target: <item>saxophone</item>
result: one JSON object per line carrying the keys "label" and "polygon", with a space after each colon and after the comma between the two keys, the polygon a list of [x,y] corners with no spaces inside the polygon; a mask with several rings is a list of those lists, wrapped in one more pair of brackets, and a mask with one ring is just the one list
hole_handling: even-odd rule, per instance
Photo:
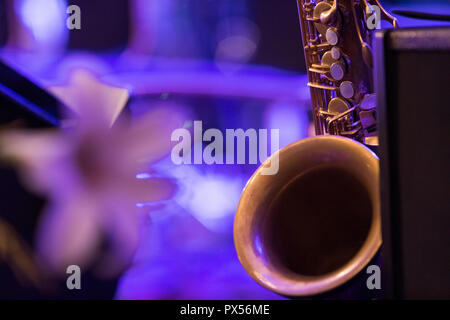
{"label": "saxophone", "polygon": [[[381,245],[381,227],[379,189],[379,162],[374,150],[378,146],[376,112],[376,97],[373,87],[373,62],[371,44],[373,31],[382,19],[397,27],[397,20],[388,14],[376,0],[297,0],[303,45],[310,90],[316,136],[301,140],[284,148],[267,160],[252,176],[244,189],[237,210],[234,225],[234,241],[239,260],[248,273],[261,285],[284,296],[293,297],[323,295],[334,291],[358,276],[376,257]],[[264,175],[263,170],[275,156],[280,165],[277,175]]]}

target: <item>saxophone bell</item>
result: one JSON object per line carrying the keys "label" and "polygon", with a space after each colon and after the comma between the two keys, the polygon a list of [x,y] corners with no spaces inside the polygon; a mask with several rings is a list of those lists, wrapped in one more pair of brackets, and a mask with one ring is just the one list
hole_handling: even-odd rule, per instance
{"label": "saxophone bell", "polygon": [[237,253],[241,263],[250,275],[261,285],[282,295],[292,297],[317,295],[334,289],[345,283],[361,272],[377,252],[381,244],[381,228],[378,185],[379,164],[377,156],[366,147],[347,138],[332,136],[320,136],[302,140],[279,151],[279,172],[275,175],[261,175],[264,164],[254,174],[245,188],[237,210],[234,227],[234,236]]}

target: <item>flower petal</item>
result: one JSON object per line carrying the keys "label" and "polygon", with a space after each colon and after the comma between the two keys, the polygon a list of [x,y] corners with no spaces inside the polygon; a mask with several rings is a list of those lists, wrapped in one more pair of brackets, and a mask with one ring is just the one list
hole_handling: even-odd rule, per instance
{"label": "flower petal", "polygon": [[81,267],[90,263],[94,256],[96,248],[99,242],[100,232],[98,209],[95,202],[87,196],[82,193],[74,193],[64,197],[63,196],[53,199],[54,202],[48,207],[40,222],[37,235],[38,252],[43,264],[50,268],[51,271],[60,274],[65,273],[66,268],[70,265],[77,265]]}
{"label": "flower petal", "polygon": [[20,167],[23,178],[23,182],[32,189],[40,193],[50,193],[54,190],[58,190],[63,186],[67,187],[71,182],[75,182],[77,176],[71,164],[70,159],[72,151],[72,146],[65,135],[61,132],[48,130],[39,132],[13,131],[4,132],[0,136],[0,145],[2,157],[16,161]]}
{"label": "flower petal", "polygon": [[159,159],[168,154],[172,146],[171,137],[173,131],[178,128],[182,127],[184,123],[184,117],[182,112],[178,109],[168,105],[164,105],[158,107],[151,111],[143,115],[127,130],[117,135],[116,142],[118,146],[121,146],[122,154],[133,161],[144,160],[150,163]]}
{"label": "flower petal", "polygon": [[80,121],[79,125],[88,128],[96,128],[100,127],[107,128],[111,126],[116,120],[128,101],[129,94],[127,89],[115,87],[104,83],[94,74],[90,70],[80,68],[73,70],[70,76],[69,84],[65,86],[55,87],[50,87],[49,90],[69,107],[80,115]]}

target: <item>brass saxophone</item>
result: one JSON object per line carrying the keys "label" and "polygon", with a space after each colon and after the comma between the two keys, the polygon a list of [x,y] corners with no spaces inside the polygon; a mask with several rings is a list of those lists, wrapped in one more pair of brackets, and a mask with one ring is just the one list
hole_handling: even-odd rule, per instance
{"label": "brass saxophone", "polygon": [[[372,151],[377,145],[376,98],[373,87],[373,62],[371,45],[373,29],[383,19],[398,28],[397,20],[387,13],[377,0],[298,0],[298,10],[311,97],[314,124],[317,136],[299,141],[286,147],[270,158],[252,176],[244,189],[236,214],[234,226],[234,238],[236,250],[241,263],[250,275],[263,286],[282,295],[293,297],[318,295],[330,292],[348,282],[361,272],[376,255],[381,245],[381,225],[379,195],[379,169],[378,158]],[[264,175],[262,170],[275,156],[279,160],[279,171],[275,176]]]}

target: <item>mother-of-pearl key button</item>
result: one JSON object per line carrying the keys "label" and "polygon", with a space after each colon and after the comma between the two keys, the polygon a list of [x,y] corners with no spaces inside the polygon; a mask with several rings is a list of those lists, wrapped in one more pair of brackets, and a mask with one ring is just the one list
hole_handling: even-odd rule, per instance
{"label": "mother-of-pearl key button", "polygon": [[330,73],[333,79],[337,80],[341,80],[343,78],[344,74],[344,70],[341,64],[337,62],[338,63],[333,63],[330,68]]}
{"label": "mother-of-pearl key button", "polygon": [[340,50],[338,47],[332,47],[331,52],[331,56],[334,60],[338,60],[339,59],[341,55]]}
{"label": "mother-of-pearl key button", "polygon": [[343,81],[345,82],[342,82],[339,88],[339,91],[342,96],[348,99],[352,98],[354,94],[354,90],[352,82],[348,81]]}
{"label": "mother-of-pearl key button", "polygon": [[336,31],[334,28],[328,28],[326,32],[326,39],[329,44],[333,45],[333,46],[337,44],[339,39]]}

